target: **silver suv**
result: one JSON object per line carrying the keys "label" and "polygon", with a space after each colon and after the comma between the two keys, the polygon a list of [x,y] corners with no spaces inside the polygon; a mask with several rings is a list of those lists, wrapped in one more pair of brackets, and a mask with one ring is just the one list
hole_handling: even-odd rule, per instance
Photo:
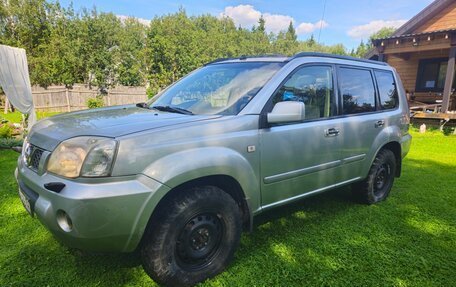
{"label": "silver suv", "polygon": [[232,258],[239,242],[242,229],[251,230],[256,216],[262,212],[336,187],[351,184],[355,194],[369,205],[384,200],[389,194],[395,177],[400,176],[402,159],[410,149],[408,108],[404,90],[396,71],[385,63],[317,53],[301,53],[291,57],[246,57],[218,60],[207,64],[169,87],[147,103],[67,113],[42,120],[33,127],[24,145],[16,173],[20,198],[28,212],[39,219],[58,239],[69,246],[88,250],[130,252],[140,248],[144,269],[155,281],[169,285],[191,285],[222,272]]}

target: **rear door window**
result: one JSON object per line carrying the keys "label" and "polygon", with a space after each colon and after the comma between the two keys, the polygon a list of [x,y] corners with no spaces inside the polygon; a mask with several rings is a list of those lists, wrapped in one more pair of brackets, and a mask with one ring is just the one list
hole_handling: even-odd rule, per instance
{"label": "rear door window", "polygon": [[380,106],[383,110],[396,108],[398,105],[398,96],[396,82],[395,84],[393,73],[389,71],[381,71],[377,70],[374,72],[376,78],[379,92],[380,100]]}
{"label": "rear door window", "polygon": [[375,92],[375,88],[371,72],[368,70],[355,68],[339,67],[339,85],[342,98],[343,114],[347,115],[352,114],[364,113],[374,111],[376,110]]}

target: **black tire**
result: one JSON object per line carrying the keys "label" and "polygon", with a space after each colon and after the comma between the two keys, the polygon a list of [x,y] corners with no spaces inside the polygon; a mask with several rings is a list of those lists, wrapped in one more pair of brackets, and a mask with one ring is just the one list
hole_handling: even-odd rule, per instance
{"label": "black tire", "polygon": [[387,149],[381,149],[378,153],[369,171],[367,178],[360,182],[353,185],[352,188],[354,194],[362,203],[373,204],[385,200],[388,196],[393,185],[396,172],[396,158],[392,151]]}
{"label": "black tire", "polygon": [[143,268],[150,277],[158,283],[169,286],[190,286],[216,275],[224,270],[232,259],[239,243],[242,229],[241,214],[240,209],[232,197],[219,188],[211,186],[206,186],[182,191],[164,202],[159,208],[146,232],[141,249],[141,256]]}

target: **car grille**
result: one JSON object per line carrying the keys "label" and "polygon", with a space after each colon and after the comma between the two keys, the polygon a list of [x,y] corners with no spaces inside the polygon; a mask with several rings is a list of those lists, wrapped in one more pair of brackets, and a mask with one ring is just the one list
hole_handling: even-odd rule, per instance
{"label": "car grille", "polygon": [[33,145],[30,145],[27,149],[25,154],[25,158],[27,166],[33,170],[36,171],[38,170],[41,158],[43,154],[44,150],[41,149]]}

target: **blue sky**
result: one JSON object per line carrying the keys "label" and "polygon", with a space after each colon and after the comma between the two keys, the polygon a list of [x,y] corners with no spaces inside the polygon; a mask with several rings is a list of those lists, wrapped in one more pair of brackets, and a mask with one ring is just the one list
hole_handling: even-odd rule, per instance
{"label": "blue sky", "polygon": [[[175,1],[140,0],[82,0],[73,2],[74,9],[78,10],[84,7],[88,8],[97,7],[98,11],[111,12],[118,15],[131,16],[147,20],[157,16],[176,12],[181,6],[191,15],[210,14],[216,16],[226,15],[232,18],[238,24],[244,27],[249,27],[257,21],[259,15],[263,15],[266,20],[266,28],[270,31],[277,31],[287,28],[289,22],[293,21],[300,39],[308,39],[312,33],[317,39],[319,32],[319,28],[322,27],[320,42],[327,44],[343,43],[349,49],[357,46],[362,39],[367,39],[369,35],[384,26],[399,26],[412,17],[433,1],[431,0],[386,0],[380,1],[369,0],[365,1],[347,0],[326,0],[325,18],[321,21],[325,0],[292,0],[270,1],[259,0],[247,1],[212,1],[208,0],[194,1],[187,0]],[[62,5],[67,6],[71,1],[61,0]]]}

